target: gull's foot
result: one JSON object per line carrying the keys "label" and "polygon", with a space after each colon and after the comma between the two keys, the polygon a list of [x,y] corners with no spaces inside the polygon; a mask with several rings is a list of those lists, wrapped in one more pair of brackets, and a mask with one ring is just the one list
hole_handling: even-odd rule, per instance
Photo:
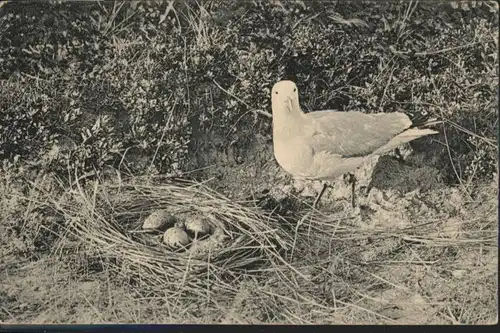
{"label": "gull's foot", "polygon": [[348,173],[343,175],[344,182],[351,186],[351,194],[350,196],[352,209],[356,207],[356,198],[355,191],[357,180],[354,174],[352,173]]}

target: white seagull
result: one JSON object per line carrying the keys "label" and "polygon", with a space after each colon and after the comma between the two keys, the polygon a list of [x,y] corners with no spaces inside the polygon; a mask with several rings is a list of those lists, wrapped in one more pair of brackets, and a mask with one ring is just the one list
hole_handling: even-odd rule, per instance
{"label": "white seagull", "polygon": [[[320,180],[325,182],[321,191],[314,202],[315,208],[327,187],[326,181],[330,181],[357,168],[368,159],[376,155],[381,155],[403,144],[424,136],[439,133],[434,130],[416,127],[406,114],[398,112],[389,113],[367,114],[357,111],[343,112],[331,110],[327,110],[305,113],[300,109],[297,85],[288,79],[275,84],[272,89],[273,144],[274,154],[277,161],[282,168],[297,179],[314,180]],[[352,204],[354,207],[354,199],[355,179],[351,173],[352,189]],[[433,118],[419,127],[433,125],[439,122]]]}

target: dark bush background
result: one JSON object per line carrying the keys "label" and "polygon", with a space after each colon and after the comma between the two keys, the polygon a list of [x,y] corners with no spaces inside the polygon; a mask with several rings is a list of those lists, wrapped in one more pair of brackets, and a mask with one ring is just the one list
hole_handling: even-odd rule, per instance
{"label": "dark bush background", "polygon": [[270,111],[269,89],[280,79],[296,79],[304,110],[333,109],[373,112],[403,111],[412,114],[428,113],[446,120],[445,131],[436,139],[443,144],[420,148],[427,152],[449,182],[488,178],[496,171],[498,118],[498,3],[493,1],[469,3],[421,2],[226,1],[176,1],[171,8],[167,2],[9,2],[0,8],[0,155],[5,170],[19,168],[49,171],[64,175],[77,169],[79,173],[102,171],[106,165],[135,173],[175,173],[186,169],[193,153],[209,133],[220,133],[229,141],[248,142],[256,132],[271,137],[271,120],[251,110]]}

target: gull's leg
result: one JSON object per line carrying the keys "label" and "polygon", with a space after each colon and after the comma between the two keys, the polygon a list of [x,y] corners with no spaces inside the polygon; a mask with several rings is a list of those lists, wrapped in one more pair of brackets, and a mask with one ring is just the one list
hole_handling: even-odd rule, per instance
{"label": "gull's leg", "polygon": [[356,204],[355,189],[356,183],[357,181],[355,175],[351,173],[349,173],[349,181],[351,184],[351,202],[352,208],[355,208]]}
{"label": "gull's leg", "polygon": [[313,204],[313,207],[316,208],[318,203],[325,191],[328,186],[326,182],[323,183],[323,187],[322,189],[316,198]]}

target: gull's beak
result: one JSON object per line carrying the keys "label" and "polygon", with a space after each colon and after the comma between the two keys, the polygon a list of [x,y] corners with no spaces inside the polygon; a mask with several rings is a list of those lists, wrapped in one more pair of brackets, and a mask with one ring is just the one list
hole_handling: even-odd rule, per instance
{"label": "gull's beak", "polygon": [[292,105],[292,98],[289,96],[288,95],[285,99],[285,101],[287,108],[289,108],[291,111]]}

